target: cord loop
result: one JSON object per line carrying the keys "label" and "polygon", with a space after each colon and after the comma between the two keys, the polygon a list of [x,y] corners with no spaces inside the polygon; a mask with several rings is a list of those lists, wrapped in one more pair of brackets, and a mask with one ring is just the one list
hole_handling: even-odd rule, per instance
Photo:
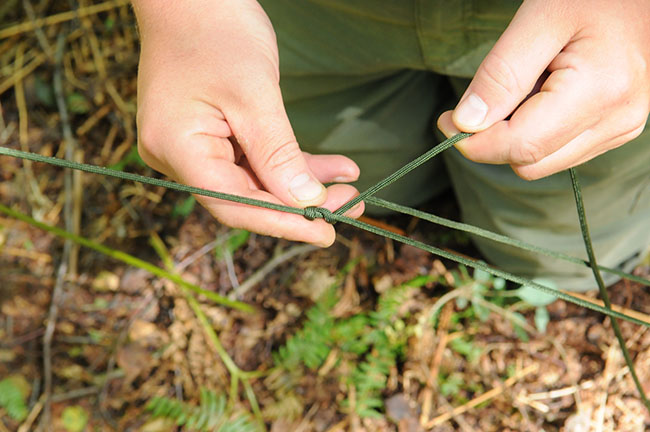
{"label": "cord loop", "polygon": [[332,212],[326,208],[310,206],[303,209],[304,213],[303,214],[305,218],[311,221],[318,219],[322,219],[331,224],[334,224],[336,221]]}

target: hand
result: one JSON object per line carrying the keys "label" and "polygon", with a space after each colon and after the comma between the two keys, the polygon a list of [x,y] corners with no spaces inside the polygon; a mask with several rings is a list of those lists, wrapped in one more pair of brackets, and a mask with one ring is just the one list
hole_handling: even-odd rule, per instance
{"label": "hand", "polygon": [[646,0],[526,0],[496,44],[484,60],[456,109],[445,113],[438,120],[439,127],[448,137],[461,131],[477,133],[456,145],[462,154],[473,161],[497,164],[509,163],[519,176],[528,180],[538,179],[583,163],[638,136],[644,128],[650,109],[650,3]]}
{"label": "hand", "polygon": [[[337,155],[314,156],[301,152],[285,112],[279,87],[278,54],[274,31],[262,8],[253,0],[230,2],[215,0],[172,1],[136,0],[134,4],[141,36],[141,53],[138,81],[138,123],[140,156],[151,167],[183,183],[198,187],[297,207],[323,206],[333,211],[358,193],[351,185],[336,184],[326,189],[321,183],[355,181],[360,171],[351,159]],[[336,237],[333,226],[321,220],[311,222],[301,216],[247,206],[204,197],[196,197],[221,223],[264,234],[326,246],[331,245]],[[348,216],[357,217],[364,211],[362,205],[349,212]]]}

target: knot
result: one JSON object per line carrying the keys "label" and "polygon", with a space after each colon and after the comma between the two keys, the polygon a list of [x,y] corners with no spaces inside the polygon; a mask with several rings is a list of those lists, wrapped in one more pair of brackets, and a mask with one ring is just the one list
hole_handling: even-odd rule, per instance
{"label": "knot", "polygon": [[323,219],[330,224],[334,224],[336,221],[332,212],[326,208],[310,206],[303,209],[304,213],[303,214],[305,218],[311,221],[318,219]]}

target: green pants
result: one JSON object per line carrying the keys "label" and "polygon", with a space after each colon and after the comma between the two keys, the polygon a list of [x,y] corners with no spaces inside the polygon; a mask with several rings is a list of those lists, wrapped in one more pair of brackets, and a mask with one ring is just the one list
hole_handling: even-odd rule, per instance
{"label": "green pants", "polygon": [[[435,119],[444,110],[453,108],[482,60],[508,24],[520,3],[513,0],[267,0],[261,2],[276,29],[280,52],[281,86],[287,110],[299,142],[304,150],[316,153],[336,153],[348,155],[361,166],[361,177],[357,185],[361,191],[430,148],[443,138],[435,129]],[[465,222],[545,247],[585,258],[568,172],[563,172],[537,181],[527,182],[516,176],[509,166],[474,164],[452,149],[385,190],[380,196],[407,205],[417,205],[451,185],[456,193]],[[637,139],[577,168],[584,190],[585,204],[596,252],[601,264],[630,270],[650,244],[650,133],[646,132]],[[596,288],[589,269],[476,238],[475,243],[487,260],[508,271],[524,276],[554,278],[563,289],[584,290]]]}

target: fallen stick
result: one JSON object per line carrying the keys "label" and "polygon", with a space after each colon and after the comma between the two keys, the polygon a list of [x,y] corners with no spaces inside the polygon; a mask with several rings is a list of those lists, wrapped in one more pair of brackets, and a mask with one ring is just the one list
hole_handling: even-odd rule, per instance
{"label": "fallen stick", "polygon": [[[612,310],[622,313],[635,318],[639,320],[650,324],[650,315],[631,309],[627,308],[617,305],[612,304]],[[604,302],[602,300],[594,299],[583,294],[575,292],[563,291],[589,303],[600,306],[604,306]]]}
{"label": "fallen stick", "polygon": [[490,390],[449,412],[444,413],[428,422],[425,426],[426,429],[430,429],[443,423],[458,415],[462,414],[479,405],[495,397],[504,392],[507,388],[511,387],[518,381],[528,375],[535,372],[539,369],[539,364],[535,363],[519,371],[513,376],[505,380],[503,384]]}
{"label": "fallen stick", "polygon": [[0,40],[34,30],[41,27],[57,24],[78,18],[96,14],[129,4],[129,0],[112,0],[103,3],[60,13],[49,16],[44,18],[40,18],[23,22],[7,28],[0,30]]}

